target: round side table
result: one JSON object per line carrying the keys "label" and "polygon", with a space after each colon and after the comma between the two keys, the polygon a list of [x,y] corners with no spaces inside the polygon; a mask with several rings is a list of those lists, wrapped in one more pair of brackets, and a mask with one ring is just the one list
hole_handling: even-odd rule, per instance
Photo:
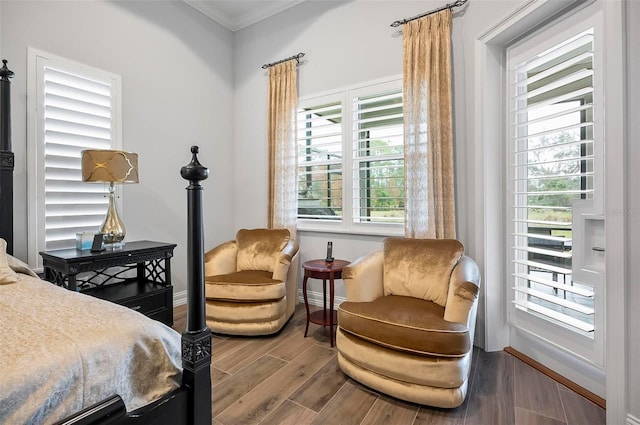
{"label": "round side table", "polygon": [[[334,310],[334,279],[342,279],[342,269],[351,262],[348,261],[335,259],[333,262],[329,263],[322,259],[305,261],[302,266],[304,270],[303,289],[303,293],[307,316],[306,328],[304,335],[306,338],[310,322],[320,325],[324,327],[329,326],[330,340],[331,347],[334,347],[334,328],[337,324],[337,311]],[[323,279],[323,309],[310,313],[307,292],[307,282],[309,278]],[[327,309],[326,285],[327,279],[329,282],[329,309]]]}

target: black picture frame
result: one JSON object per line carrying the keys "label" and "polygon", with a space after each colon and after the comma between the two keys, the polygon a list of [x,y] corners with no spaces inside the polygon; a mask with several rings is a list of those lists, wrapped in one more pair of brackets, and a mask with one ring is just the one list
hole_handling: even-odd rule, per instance
{"label": "black picture frame", "polygon": [[99,233],[95,235],[94,236],[92,244],[90,251],[93,252],[100,252],[106,250],[103,246],[103,238],[104,234],[100,233]]}

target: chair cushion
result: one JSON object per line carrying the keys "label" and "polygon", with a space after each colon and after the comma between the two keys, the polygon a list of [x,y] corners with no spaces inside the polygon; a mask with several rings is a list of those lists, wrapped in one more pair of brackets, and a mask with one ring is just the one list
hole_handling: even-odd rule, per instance
{"label": "chair cushion", "polygon": [[397,296],[383,296],[371,302],[342,302],[338,309],[338,324],[340,329],[371,342],[401,351],[411,352],[416,354],[455,357],[464,356],[471,348],[471,343],[468,328],[463,324],[448,322],[443,319],[444,308],[433,302],[411,297]]}
{"label": "chair cushion", "polygon": [[242,271],[223,275],[211,276],[205,277],[205,298],[215,300],[221,300],[243,302],[269,301],[281,299],[286,295],[286,287],[284,282],[280,280],[276,280],[272,278],[272,273],[264,271]]}
{"label": "chair cushion", "polygon": [[286,299],[282,298],[278,300],[255,302],[242,302],[206,299],[206,317],[208,322],[214,322],[230,324],[251,324],[266,323],[286,319]]}
{"label": "chair cushion", "polygon": [[237,258],[237,271],[250,270],[259,270],[273,272],[281,252],[289,240],[290,236],[288,229],[240,229],[236,235],[236,239],[238,247]]}
{"label": "chair cushion", "polygon": [[387,238],[384,242],[384,256],[383,269],[384,295],[395,295],[415,297],[434,302],[439,305],[445,307],[447,298],[449,283],[452,271],[464,253],[464,246],[458,240],[436,239]]}

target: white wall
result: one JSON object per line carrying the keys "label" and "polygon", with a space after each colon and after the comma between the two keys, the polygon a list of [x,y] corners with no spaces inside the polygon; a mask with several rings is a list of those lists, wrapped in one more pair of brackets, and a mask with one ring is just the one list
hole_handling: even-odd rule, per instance
{"label": "white wall", "polygon": [[[419,14],[442,5],[442,1],[356,1],[350,2],[308,1],[266,20],[236,33],[234,41],[235,91],[234,141],[236,150],[235,167],[236,210],[235,228],[265,226],[267,219],[267,182],[266,98],[267,78],[260,65],[301,52],[306,54],[299,69],[299,96],[306,96],[390,76],[400,76],[402,72],[402,38],[397,29],[390,27],[391,22]],[[474,255],[469,226],[474,216],[474,194],[470,192],[473,160],[469,155],[472,144],[466,125],[472,87],[474,65],[473,48],[475,38],[519,6],[521,1],[474,1],[469,2],[463,13],[455,13],[453,22],[454,116],[458,238],[466,245],[468,255]],[[324,257],[328,239],[334,241],[334,256],[350,261],[380,247],[383,237],[343,235],[324,233],[300,232],[301,261]],[[336,289],[338,299],[345,295],[340,283]]]}
{"label": "white wall", "polygon": [[0,2],[1,18],[1,51],[16,75],[12,82],[13,146],[16,158],[15,177],[15,254],[24,260],[27,256],[26,93],[27,46],[112,72],[122,76],[123,98],[123,144],[125,149],[139,153],[140,184],[124,186],[123,219],[127,228],[127,240],[146,239],[178,243],[172,264],[175,292],[186,290],[186,181],[180,177],[179,169],[190,161],[190,146],[196,144],[201,147],[200,161],[210,169],[210,178],[204,182],[206,243],[209,247],[233,234],[228,231],[233,225],[232,184],[232,129],[230,125],[233,105],[232,33],[182,2],[146,1],[108,2],[52,1],[4,1]]}

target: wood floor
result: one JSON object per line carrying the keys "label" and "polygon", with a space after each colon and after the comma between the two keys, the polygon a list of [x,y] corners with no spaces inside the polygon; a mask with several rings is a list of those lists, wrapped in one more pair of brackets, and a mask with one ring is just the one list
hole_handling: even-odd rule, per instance
{"label": "wood floor", "polygon": [[[294,316],[279,334],[268,337],[236,337],[213,335],[212,385],[212,408],[215,425],[274,424],[370,425],[374,424],[485,425],[518,424],[563,425],[588,425],[605,424],[604,410],[505,352],[488,353],[476,348],[474,352],[469,393],[463,406],[451,410],[426,407],[394,399],[363,386],[343,374],[338,366],[335,348],[329,346],[328,331],[311,323],[308,337],[303,338],[306,319],[304,305],[298,305]],[[175,309],[175,329],[182,333],[186,322],[186,307],[181,305]]]}

